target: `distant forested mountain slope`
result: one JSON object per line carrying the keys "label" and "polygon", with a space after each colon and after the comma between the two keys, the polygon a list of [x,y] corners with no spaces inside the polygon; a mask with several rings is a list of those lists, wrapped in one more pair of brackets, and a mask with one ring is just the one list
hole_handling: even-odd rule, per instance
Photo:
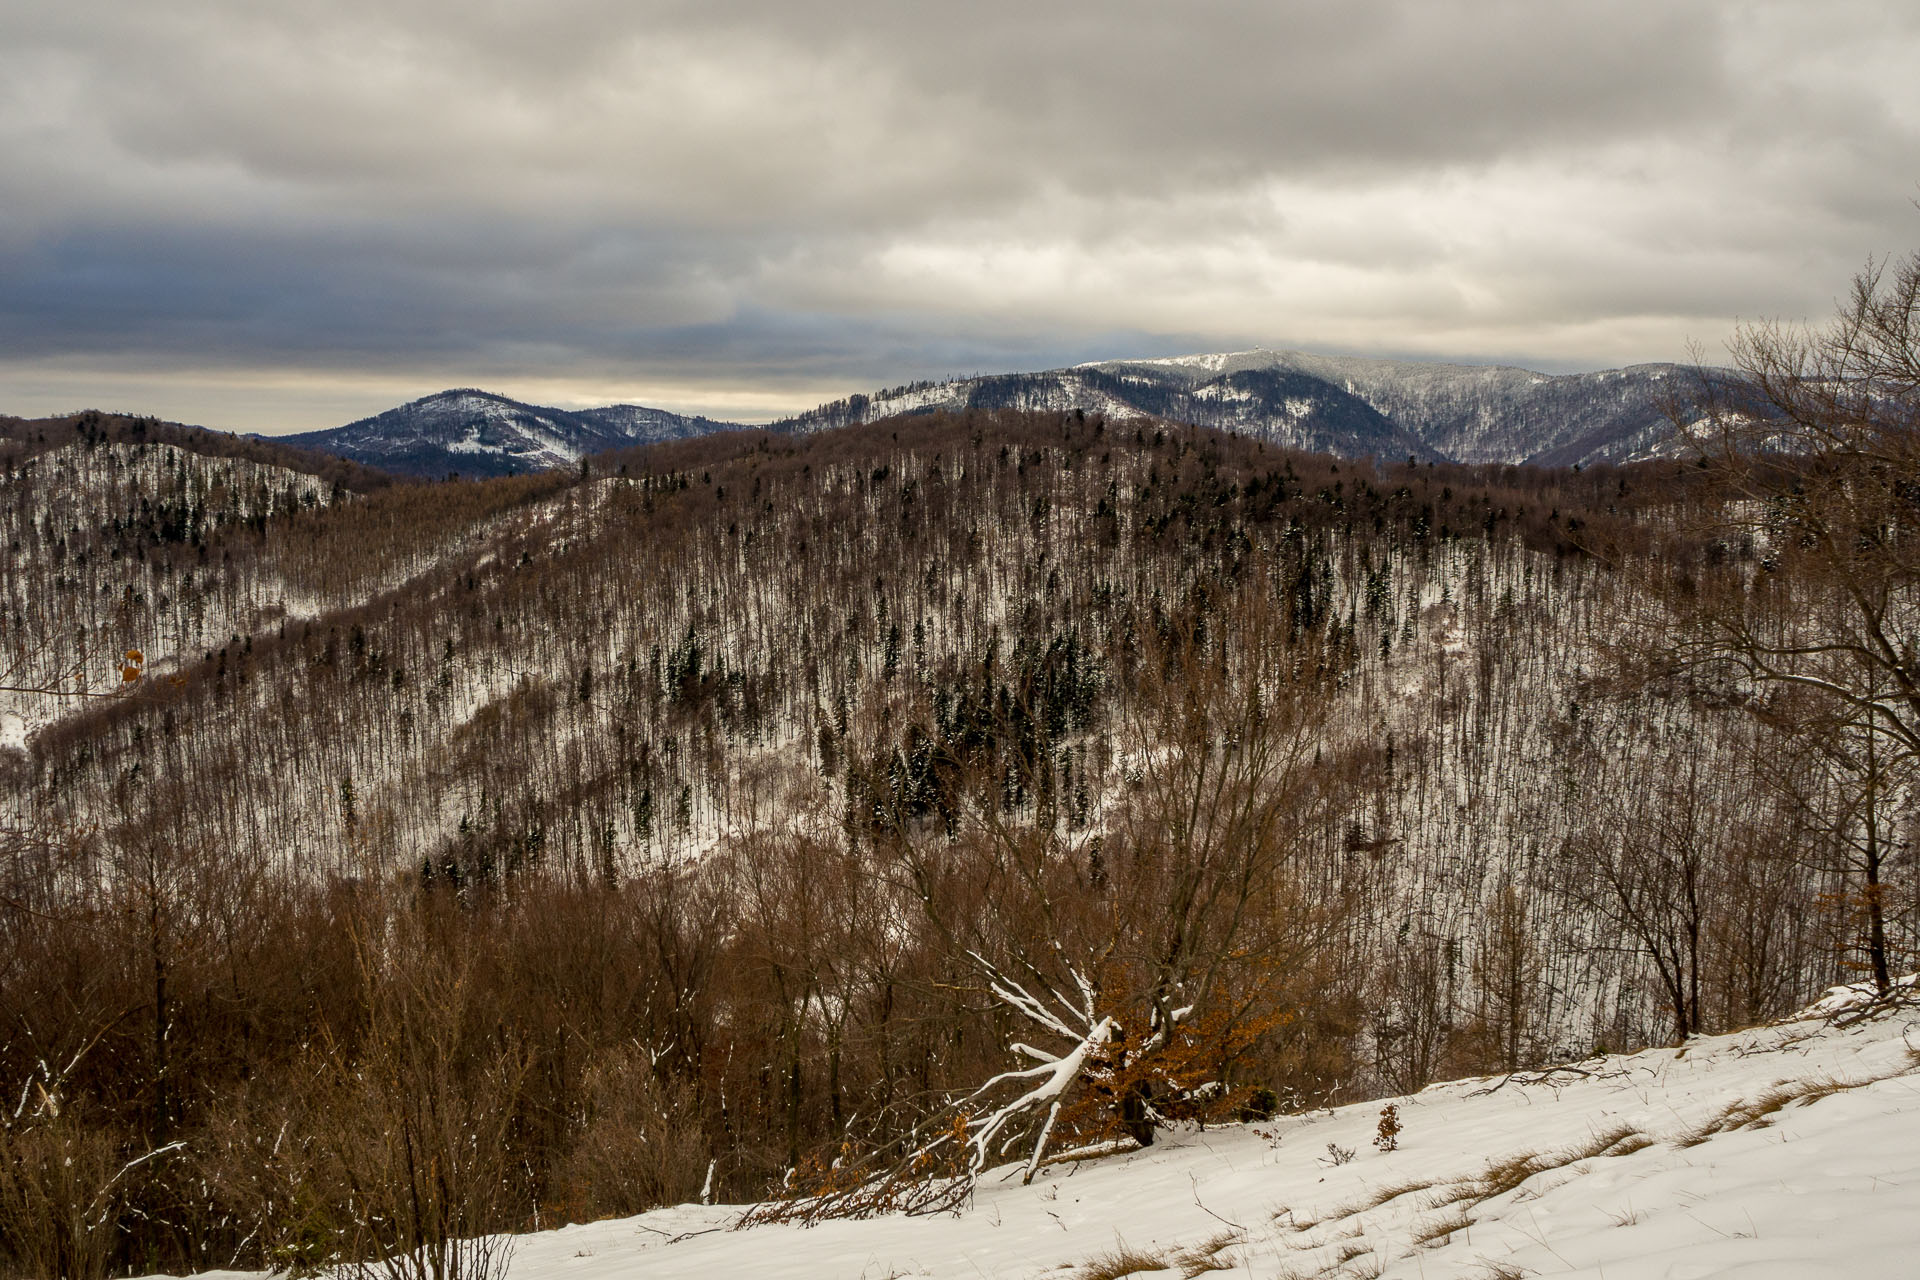
{"label": "distant forested mountain slope", "polygon": [[735,425],[628,404],[572,411],[530,405],[484,391],[468,389],[441,392],[340,428],[280,437],[285,443],[328,452],[397,473],[439,479],[451,474],[480,478],[566,468],[588,455],[638,444],[739,428]]}
{"label": "distant forested mountain slope", "polygon": [[836,402],[776,425],[773,429],[808,432],[899,415],[977,409],[1096,413],[1110,417],[1148,417],[1242,433],[1286,447],[1357,457],[1434,459],[1442,455],[1355,395],[1315,375],[1277,367],[1247,367],[1202,380],[1141,365],[1086,367],[1040,373],[998,375],[940,383],[920,384]]}
{"label": "distant forested mountain slope", "polygon": [[166,422],[150,417],[89,411],[49,418],[24,419],[0,415],[0,469],[10,470],[43,453],[76,444],[90,448],[102,445],[165,445],[207,458],[230,459],[286,470],[318,479],[329,489],[365,492],[393,483],[393,475],[322,449],[304,448],[288,438],[245,437],[226,432]]}
{"label": "distant forested mountain slope", "polygon": [[1670,401],[1692,390],[1691,372],[1674,365],[1647,365],[1588,374],[1546,375],[1515,368],[1320,356],[1300,352],[1256,351],[1102,363],[1040,373],[1003,375],[919,384],[836,402],[778,425],[777,429],[810,430],[935,409],[994,408],[1095,411],[1112,416],[1144,415],[1247,434],[1273,443],[1346,456],[1548,465],[1629,461],[1671,451]]}
{"label": "distant forested mountain slope", "polygon": [[[0,745],[19,739],[115,690],[125,653],[137,650],[146,674],[157,679],[289,617],[310,617],[363,603],[444,559],[451,544],[518,490],[552,491],[552,479],[524,479],[495,490],[471,485],[416,507],[410,487],[350,461],[288,446],[136,418],[91,413],[44,421],[0,421],[0,537],[8,551],[0,575]],[[327,535],[350,526],[352,537]]]}
{"label": "distant forested mountain slope", "polygon": [[1102,365],[1115,372],[1142,371],[1204,385],[1256,371],[1288,371],[1321,379],[1349,392],[1419,440],[1436,455],[1456,461],[1566,465],[1624,461],[1657,455],[1674,434],[1667,410],[1696,390],[1696,374],[1673,364],[1653,364],[1582,374],[1548,375],[1517,368],[1322,356],[1303,352],[1258,350],[1241,353]]}

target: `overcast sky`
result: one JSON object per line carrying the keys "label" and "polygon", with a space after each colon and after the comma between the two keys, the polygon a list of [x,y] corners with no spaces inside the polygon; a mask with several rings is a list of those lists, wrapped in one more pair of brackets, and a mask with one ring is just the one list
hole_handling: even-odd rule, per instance
{"label": "overcast sky", "polygon": [[246,431],[328,427],[450,385],[476,385],[562,406],[629,401],[752,421],[907,379],[1248,346],[1511,362],[1554,371],[1684,357],[1690,339],[1715,352],[1741,317],[1822,318],[1867,256],[1920,248],[1920,6],[1909,0],[1689,3],[1685,0],[1248,2],[788,0],[328,0],[14,0],[0,7],[0,412],[40,414],[96,405]]}

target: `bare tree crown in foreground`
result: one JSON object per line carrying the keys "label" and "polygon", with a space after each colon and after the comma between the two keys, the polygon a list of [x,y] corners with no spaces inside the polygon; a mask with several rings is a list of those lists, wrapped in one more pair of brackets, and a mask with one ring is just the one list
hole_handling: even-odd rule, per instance
{"label": "bare tree crown in foreground", "polygon": [[1721,565],[1673,567],[1677,621],[1669,632],[1669,651],[1682,667],[1730,672],[1754,693],[1756,711],[1803,739],[1825,785],[1811,786],[1806,772],[1782,772],[1796,806],[1830,833],[1838,862],[1859,878],[1858,904],[1867,921],[1866,964],[1882,993],[1891,982],[1881,876],[1894,850],[1894,815],[1910,805],[1920,751],[1920,253],[1893,265],[1872,262],[1857,275],[1833,322],[1817,332],[1768,323],[1745,328],[1731,344],[1736,376],[1704,375],[1699,401],[1676,418],[1720,489],[1715,521]]}

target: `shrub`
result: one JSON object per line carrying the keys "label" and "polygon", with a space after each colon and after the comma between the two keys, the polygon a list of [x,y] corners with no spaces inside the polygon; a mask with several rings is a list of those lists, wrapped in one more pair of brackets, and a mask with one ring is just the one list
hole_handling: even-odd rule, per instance
{"label": "shrub", "polygon": [[108,1130],[83,1126],[75,1113],[49,1115],[44,1123],[0,1134],[0,1238],[18,1275],[56,1280],[94,1280],[105,1275],[112,1250],[119,1178],[123,1166],[115,1136]]}
{"label": "shrub", "polygon": [[1396,1104],[1389,1103],[1381,1109],[1374,1145],[1383,1153],[1397,1149],[1399,1136],[1402,1131],[1402,1126]]}

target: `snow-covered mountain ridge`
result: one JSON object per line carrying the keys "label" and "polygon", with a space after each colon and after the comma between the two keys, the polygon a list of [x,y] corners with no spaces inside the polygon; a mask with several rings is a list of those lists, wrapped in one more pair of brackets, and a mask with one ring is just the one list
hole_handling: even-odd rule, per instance
{"label": "snow-covered mountain ridge", "polygon": [[776,425],[776,429],[815,430],[909,413],[976,408],[1082,410],[1116,416],[1148,415],[1248,434],[1284,445],[1343,455],[1549,465],[1634,460],[1664,452],[1670,437],[1668,401],[1687,395],[1689,373],[1677,365],[1653,364],[1584,374],[1548,375],[1511,367],[1399,361],[1258,349],[1247,351],[1093,363],[1038,373],[996,375],[908,386],[840,401]]}
{"label": "snow-covered mountain ridge", "polygon": [[1511,366],[1413,362],[1258,349],[1245,352],[1132,362],[1112,362],[1092,367],[1117,371],[1146,368],[1188,378],[1201,385],[1248,371],[1281,369],[1318,378],[1343,389],[1416,436],[1438,454],[1455,461],[1562,465],[1599,461],[1626,461],[1661,452],[1669,435],[1668,401],[1686,398],[1692,372],[1674,364],[1645,364],[1581,374],[1549,375]]}
{"label": "snow-covered mountain ridge", "polygon": [[1171,372],[1143,365],[1106,365],[918,384],[835,402],[773,426],[775,430],[816,431],[906,414],[979,409],[1097,413],[1114,418],[1151,417],[1238,432],[1291,447],[1346,456],[1436,459],[1442,457],[1415,433],[1379,412],[1362,398],[1315,375],[1279,366],[1236,368],[1206,380],[1190,376],[1187,366],[1174,366]]}
{"label": "snow-covered mountain ridge", "polygon": [[[1099,413],[1117,419],[1144,416],[1232,431],[1284,445],[1343,456],[1550,465],[1627,461],[1658,455],[1670,446],[1669,400],[1687,393],[1687,370],[1659,363],[1584,374],[1548,375],[1511,367],[1396,361],[1257,349],[1243,352],[1101,362],[1053,370],[915,383],[832,402],[767,427],[776,433],[807,433],[905,415],[985,409]],[[341,428],[286,437],[285,441],[407,474],[484,476],[571,467],[589,453],[737,428],[741,425],[629,405],[577,411],[541,407],[470,389],[443,392]]]}

